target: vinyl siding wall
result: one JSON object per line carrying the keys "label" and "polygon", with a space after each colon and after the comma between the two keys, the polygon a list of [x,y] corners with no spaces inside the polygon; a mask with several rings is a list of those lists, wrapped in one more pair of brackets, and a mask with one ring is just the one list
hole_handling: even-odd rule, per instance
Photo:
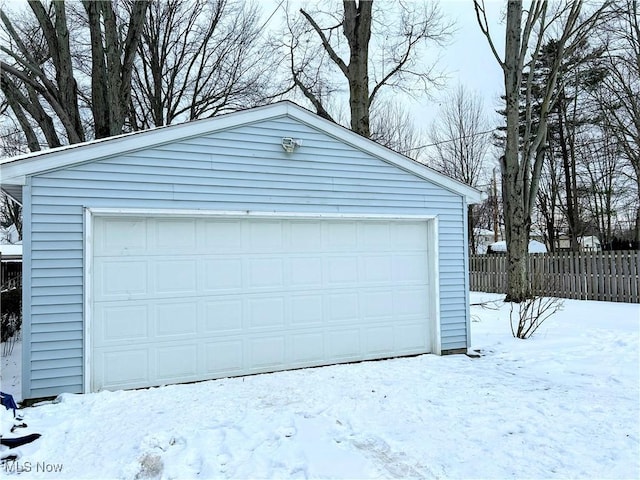
{"label": "vinyl siding wall", "polygon": [[[25,328],[23,397],[31,398],[55,395],[64,392],[80,393],[83,388],[83,207],[280,211],[291,212],[412,214],[439,215],[440,303],[442,350],[467,348],[467,317],[463,198],[350,146],[298,121],[282,117],[119,156],[86,163],[30,177],[24,190],[26,219],[30,215],[30,223],[25,225],[25,267],[28,279],[25,283],[25,317],[32,319]],[[280,144],[282,137],[300,138],[304,144],[292,154],[285,153]]]}

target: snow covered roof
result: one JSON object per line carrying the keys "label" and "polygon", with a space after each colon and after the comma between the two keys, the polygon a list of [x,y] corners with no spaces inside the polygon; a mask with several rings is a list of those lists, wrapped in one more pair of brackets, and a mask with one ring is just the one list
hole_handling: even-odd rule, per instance
{"label": "snow covered roof", "polygon": [[0,252],[3,258],[8,257],[22,256],[22,244],[0,244]]}
{"label": "snow covered roof", "polygon": [[579,243],[583,246],[587,247],[591,247],[596,246],[601,244],[597,236],[591,235],[593,236],[590,236],[578,237],[578,243]]}
{"label": "snow covered roof", "polygon": [[0,244],[12,244],[19,243],[20,236],[16,227],[14,223],[8,227],[0,227]]}
{"label": "snow covered roof", "polygon": [[[529,245],[529,253],[547,253],[547,249],[544,243],[534,240],[530,240]],[[507,250],[506,241],[500,241],[490,244],[489,246],[492,252],[506,252]]]}
{"label": "snow covered roof", "polygon": [[499,241],[491,244],[488,246],[491,248],[492,252],[506,252],[507,250],[506,241]]}
{"label": "snow covered roof", "polygon": [[535,240],[531,240],[529,243],[529,253],[547,253],[547,249],[545,244],[541,242]]}
{"label": "snow covered roof", "polygon": [[473,230],[476,235],[487,236],[492,236],[494,235],[494,231],[482,228],[477,228]]}

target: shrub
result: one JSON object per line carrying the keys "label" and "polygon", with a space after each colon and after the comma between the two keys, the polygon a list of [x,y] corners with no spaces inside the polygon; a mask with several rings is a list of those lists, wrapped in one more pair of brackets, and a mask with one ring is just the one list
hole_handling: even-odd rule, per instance
{"label": "shrub", "polygon": [[542,323],[547,319],[563,308],[564,303],[562,299],[551,297],[534,296],[522,302],[518,306],[518,315],[516,316],[514,310],[514,304],[512,303],[510,312],[511,330],[514,337],[522,339],[526,339],[533,335]]}
{"label": "shrub", "polygon": [[3,345],[2,354],[4,356],[11,354],[13,347],[19,336],[22,321],[21,302],[22,293],[21,288],[18,288],[2,292],[0,301],[0,305],[2,309],[0,313],[0,339]]}

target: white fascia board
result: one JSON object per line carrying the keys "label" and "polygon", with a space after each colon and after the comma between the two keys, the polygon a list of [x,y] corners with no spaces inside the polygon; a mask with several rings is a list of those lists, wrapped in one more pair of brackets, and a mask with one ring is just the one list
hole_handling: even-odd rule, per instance
{"label": "white fascia board", "polygon": [[289,101],[283,101],[278,103],[227,114],[216,117],[163,127],[141,132],[136,132],[59,148],[42,152],[36,152],[15,157],[0,162],[0,178],[10,184],[18,178],[112,156],[198,136],[242,125],[287,115],[334,137],[341,141],[427,180],[434,182],[446,189],[465,197],[468,203],[479,203],[482,199],[482,193],[468,186],[357,134],[337,124],[323,118]]}
{"label": "white fascia board", "polygon": [[287,115],[287,104],[283,103],[264,106],[211,118],[162,127],[140,132],[135,132],[39,152],[32,153],[6,159],[0,164],[0,171],[3,181],[11,182],[16,177],[32,175],[72,165],[160,145],[270,118]]}

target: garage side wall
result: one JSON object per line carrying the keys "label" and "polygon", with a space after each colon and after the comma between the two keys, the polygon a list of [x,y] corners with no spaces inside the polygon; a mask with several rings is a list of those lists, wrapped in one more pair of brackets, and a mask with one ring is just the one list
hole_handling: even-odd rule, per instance
{"label": "garage side wall", "polygon": [[[463,202],[460,196],[343,143],[312,127],[286,117],[282,117],[107,159],[93,161],[29,178],[25,192],[31,215],[30,222],[25,222],[25,264],[30,270],[30,284],[25,284],[25,315],[30,321],[24,335],[23,398],[33,398],[56,395],[62,392],[79,393],[83,391],[83,320],[84,208],[184,209],[416,215],[438,215],[439,251],[441,342],[442,351],[467,348],[468,308],[466,304],[464,260],[465,256]],[[285,153],[280,143],[284,136],[302,140],[302,146],[292,153]]]}

